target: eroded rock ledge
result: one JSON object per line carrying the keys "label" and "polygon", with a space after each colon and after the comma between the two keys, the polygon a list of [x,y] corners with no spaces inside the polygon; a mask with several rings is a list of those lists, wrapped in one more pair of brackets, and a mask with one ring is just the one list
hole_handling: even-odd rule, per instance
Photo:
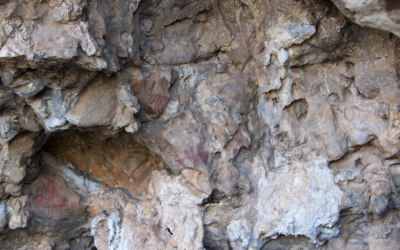
{"label": "eroded rock ledge", "polygon": [[400,6],[396,0],[303,0],[112,0],[50,0],[44,1],[0,0],[0,249],[108,249],[112,250],[145,249],[399,249],[400,241],[400,156],[399,152],[400,112]]}

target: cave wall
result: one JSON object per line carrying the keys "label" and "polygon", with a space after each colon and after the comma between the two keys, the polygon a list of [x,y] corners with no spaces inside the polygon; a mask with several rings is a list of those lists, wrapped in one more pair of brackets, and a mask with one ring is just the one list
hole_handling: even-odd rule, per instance
{"label": "cave wall", "polygon": [[400,138],[400,4],[394,0],[182,0],[50,0],[44,1],[0,0],[0,249],[107,249],[114,250],[137,249],[364,249],[400,249]]}

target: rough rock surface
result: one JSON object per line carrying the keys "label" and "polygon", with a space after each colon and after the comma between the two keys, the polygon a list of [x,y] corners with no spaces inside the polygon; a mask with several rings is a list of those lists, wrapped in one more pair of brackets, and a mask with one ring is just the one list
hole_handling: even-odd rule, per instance
{"label": "rough rock surface", "polygon": [[0,0],[0,249],[111,250],[142,249],[265,249],[364,249],[400,249],[400,2],[395,0],[155,0]]}

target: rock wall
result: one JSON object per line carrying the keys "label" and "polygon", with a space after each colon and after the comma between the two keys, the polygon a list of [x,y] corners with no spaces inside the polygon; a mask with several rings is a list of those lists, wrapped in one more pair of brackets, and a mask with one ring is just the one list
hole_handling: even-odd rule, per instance
{"label": "rock wall", "polygon": [[0,249],[113,250],[138,249],[265,249],[322,249],[400,249],[400,78],[400,3],[394,0],[130,0],[0,0]]}

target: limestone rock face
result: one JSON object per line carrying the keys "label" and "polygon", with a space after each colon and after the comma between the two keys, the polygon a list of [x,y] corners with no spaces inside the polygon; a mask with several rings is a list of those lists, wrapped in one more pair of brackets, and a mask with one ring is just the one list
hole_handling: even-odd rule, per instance
{"label": "limestone rock face", "polygon": [[368,0],[364,1],[348,0],[333,0],[333,1],[343,14],[350,19],[360,25],[363,26],[371,27],[388,31],[398,36],[400,35],[400,10],[399,12],[400,3],[395,0]]}
{"label": "limestone rock face", "polygon": [[0,0],[0,249],[93,250],[162,249],[194,250],[291,249],[399,249],[400,241],[400,3],[394,0],[196,0],[50,0],[44,1]]}

